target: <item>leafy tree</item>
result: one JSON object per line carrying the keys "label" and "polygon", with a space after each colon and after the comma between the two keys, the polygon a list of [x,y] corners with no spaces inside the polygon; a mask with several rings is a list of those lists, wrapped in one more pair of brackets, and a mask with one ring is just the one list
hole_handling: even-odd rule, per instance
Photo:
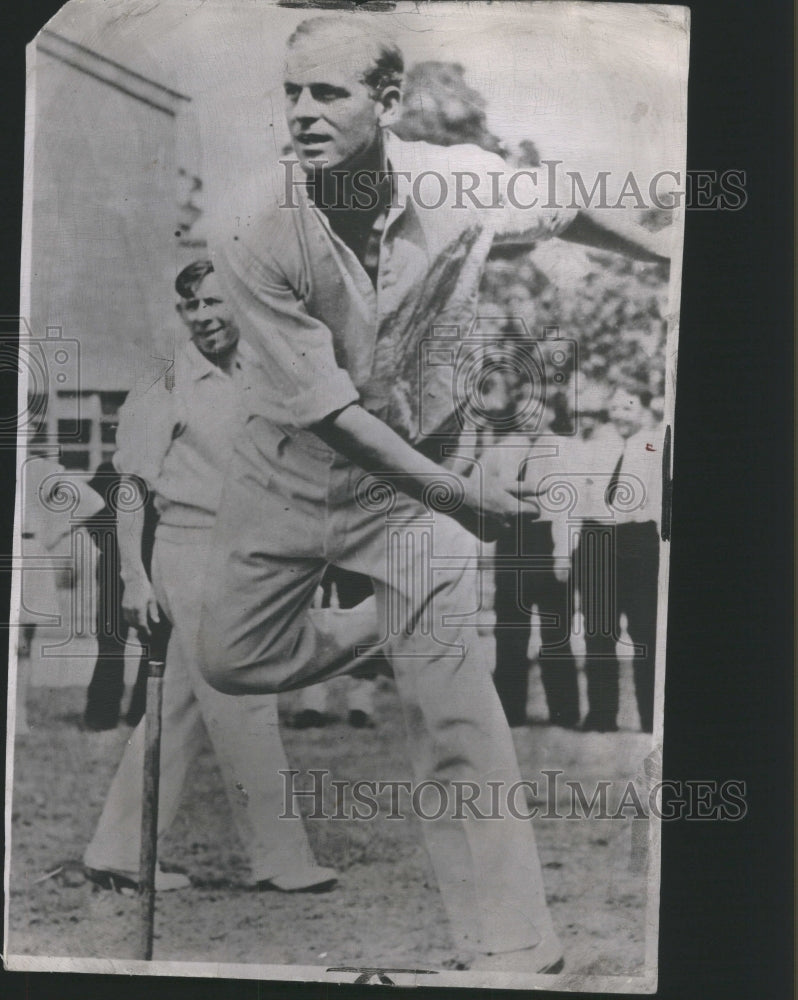
{"label": "leafy tree", "polygon": [[405,140],[421,140],[445,146],[463,143],[473,143],[485,149],[502,154],[505,152],[499,139],[488,130],[486,122],[486,100],[465,81],[463,67],[457,63],[430,61],[416,64],[406,75],[402,119],[395,132]]}

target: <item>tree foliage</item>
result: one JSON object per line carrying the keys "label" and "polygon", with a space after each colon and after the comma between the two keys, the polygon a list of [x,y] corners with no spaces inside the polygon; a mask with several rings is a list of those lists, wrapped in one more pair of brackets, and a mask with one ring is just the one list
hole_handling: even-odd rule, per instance
{"label": "tree foliage", "polygon": [[471,143],[502,155],[505,151],[498,138],[489,131],[486,122],[486,100],[465,82],[463,66],[457,63],[429,61],[416,64],[407,74],[405,82],[402,120],[396,130],[399,137],[409,141],[421,140],[444,146],[465,143]]}
{"label": "tree foliage", "polygon": [[[667,271],[659,266],[639,264],[614,254],[588,251],[554,241],[529,250],[494,250],[483,278],[482,301],[500,309],[524,310],[519,285],[528,291],[528,325],[538,337],[545,326],[557,326],[561,336],[574,339],[578,346],[579,370],[585,383],[600,386],[608,392],[616,385],[631,382],[647,385],[656,397],[664,391]],[[442,145],[473,143],[503,156],[516,167],[534,167],[541,161],[533,137],[521,141],[513,151],[488,129],[485,98],[466,82],[463,67],[455,62],[420,62],[407,74],[405,106],[398,134],[407,140],[423,140]],[[671,223],[670,214],[656,208],[638,213],[638,222],[653,231]]]}

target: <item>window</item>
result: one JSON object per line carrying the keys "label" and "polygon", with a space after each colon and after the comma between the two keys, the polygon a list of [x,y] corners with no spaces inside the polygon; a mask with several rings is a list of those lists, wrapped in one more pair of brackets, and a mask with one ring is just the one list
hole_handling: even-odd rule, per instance
{"label": "window", "polygon": [[110,461],[114,453],[118,412],[126,396],[124,391],[85,391],[57,393],[50,401],[49,408],[37,405],[38,399],[30,399],[30,412],[37,414],[33,439],[35,444],[44,444],[48,439],[59,445],[60,461],[64,468],[92,472],[103,462]]}

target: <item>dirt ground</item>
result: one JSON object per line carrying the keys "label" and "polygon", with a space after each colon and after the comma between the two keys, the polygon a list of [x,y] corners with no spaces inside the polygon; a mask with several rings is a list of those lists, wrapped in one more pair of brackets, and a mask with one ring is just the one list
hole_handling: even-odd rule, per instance
{"label": "dirt ground", "polygon": [[[246,865],[232,827],[219,773],[208,746],[195,762],[181,811],[160,853],[165,866],[185,871],[193,881],[192,889],[160,895],[157,903],[155,958],[185,961],[443,968],[453,956],[442,905],[416,820],[386,821],[387,806],[373,822],[315,820],[306,823],[317,860],[341,873],[339,885],[327,895],[259,893],[245,887]],[[92,734],[80,729],[85,689],[73,687],[32,687],[28,701],[32,734],[17,739],[13,798],[9,954],[130,958],[134,954],[137,898],[99,889],[84,879],[78,862],[99,815],[106,790],[131,730],[122,725],[112,733]],[[632,855],[632,820],[536,820],[535,827],[553,917],[565,947],[569,972],[579,975],[632,976],[643,972],[645,944],[646,875]],[[652,746],[651,737],[639,733],[631,699],[630,670],[622,666],[621,733],[585,734],[547,726],[539,679],[533,671],[530,705],[531,725],[513,731],[524,778],[541,778],[541,769],[561,769],[563,780],[582,780],[588,792],[598,779],[614,779],[613,791],[635,778]],[[283,728],[288,760],[296,768],[328,767],[336,779],[408,777],[398,702],[390,681],[380,680],[377,697],[378,725],[375,730],[352,730],[341,714],[323,729],[297,731]],[[568,813],[570,800],[560,784],[559,810]],[[292,699],[285,697],[281,709],[289,713]]]}

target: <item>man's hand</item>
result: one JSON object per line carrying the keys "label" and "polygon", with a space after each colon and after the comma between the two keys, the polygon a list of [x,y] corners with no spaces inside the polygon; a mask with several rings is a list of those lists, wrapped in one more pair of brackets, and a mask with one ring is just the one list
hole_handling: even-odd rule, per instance
{"label": "man's hand", "polygon": [[138,575],[131,580],[126,580],[124,584],[122,603],[123,616],[128,624],[146,636],[150,636],[150,622],[158,623],[160,619],[157,601],[150,582],[146,575]]}
{"label": "man's hand", "polygon": [[600,210],[580,209],[573,221],[559,236],[563,240],[622,254],[640,261],[662,263],[668,263],[673,234],[668,229],[653,233],[630,221],[626,215]]}
{"label": "man's hand", "polygon": [[474,534],[488,542],[496,540],[501,533],[513,529],[520,514],[536,520],[540,515],[540,507],[532,498],[534,491],[515,481],[509,486],[466,478],[463,480],[466,490],[465,511],[455,512],[453,517]]}
{"label": "man's hand", "polygon": [[[452,474],[415,450],[382,421],[357,405],[351,405],[312,429],[323,441],[366,471],[389,478],[393,475],[400,476],[403,490],[415,499],[423,500],[424,493],[439,475]],[[526,499],[534,492],[516,481],[506,487],[493,483],[482,483],[479,479],[460,476],[464,491],[464,502],[457,510],[448,512],[451,517],[472,533],[486,541],[493,541],[504,529],[511,528],[519,514],[539,517],[538,505]]]}
{"label": "man's hand", "polygon": [[122,476],[122,483],[138,497],[138,501],[117,512],[117,535],[120,557],[120,571],[123,583],[122,608],[125,621],[146,636],[150,636],[150,622],[160,622],[156,599],[142,561],[142,541],[144,525],[145,488],[143,482],[135,476]]}

